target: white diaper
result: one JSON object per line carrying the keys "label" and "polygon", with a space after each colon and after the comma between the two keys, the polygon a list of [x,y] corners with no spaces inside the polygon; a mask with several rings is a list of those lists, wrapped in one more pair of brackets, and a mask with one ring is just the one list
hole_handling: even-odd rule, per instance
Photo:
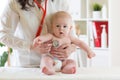
{"label": "white diaper", "polygon": [[57,70],[57,72],[61,70],[62,65],[62,61],[61,61],[57,59],[54,60],[55,62],[54,68],[56,72]]}

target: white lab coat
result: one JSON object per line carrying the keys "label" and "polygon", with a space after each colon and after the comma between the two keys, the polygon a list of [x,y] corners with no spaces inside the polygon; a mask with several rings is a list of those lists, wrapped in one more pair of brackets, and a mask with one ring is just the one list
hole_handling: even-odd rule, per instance
{"label": "white lab coat", "polygon": [[[37,31],[39,24],[41,16],[41,11],[35,3],[35,7],[30,7],[30,9],[29,11],[21,10],[21,5],[16,1],[18,0],[8,0],[8,2],[7,7],[6,7],[4,12],[1,18],[0,27],[0,41],[7,45],[8,46],[14,49],[12,56],[13,54],[14,56],[11,62],[12,67],[13,66],[24,66],[39,65],[40,61],[40,55],[39,55],[34,52],[30,51],[30,45],[35,37],[35,35]],[[51,1],[53,0],[48,0],[47,9],[47,13],[45,21],[41,35],[47,33],[47,31],[51,31],[50,28],[50,20],[49,20],[52,13],[62,10],[70,12],[69,11],[69,6],[68,1],[70,0],[54,0],[54,2]],[[44,2],[42,4],[44,7]]]}

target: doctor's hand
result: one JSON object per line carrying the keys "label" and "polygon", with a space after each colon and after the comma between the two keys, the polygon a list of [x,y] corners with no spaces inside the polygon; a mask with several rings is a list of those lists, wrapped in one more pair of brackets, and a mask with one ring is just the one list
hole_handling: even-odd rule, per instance
{"label": "doctor's hand", "polygon": [[[39,54],[42,54],[49,53],[51,49],[52,43],[51,45],[51,41],[47,41],[47,42],[42,43],[35,45],[37,44],[33,45],[35,44],[32,44],[30,50],[35,52]],[[33,41],[33,43],[34,43],[34,42]]]}
{"label": "doctor's hand", "polygon": [[76,47],[74,44],[65,44],[63,45],[59,46],[61,47],[55,48],[51,48],[51,49],[50,53],[54,56],[61,60],[64,60],[69,57],[71,53],[75,51]]}

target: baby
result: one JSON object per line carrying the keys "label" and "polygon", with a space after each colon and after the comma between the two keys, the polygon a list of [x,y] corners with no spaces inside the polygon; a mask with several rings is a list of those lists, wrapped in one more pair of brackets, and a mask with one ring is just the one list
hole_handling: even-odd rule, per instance
{"label": "baby", "polygon": [[[50,33],[49,33],[45,35],[43,35],[35,39],[34,44],[35,47],[37,45],[43,43],[47,41],[52,40],[52,48],[56,48],[59,47],[59,46],[67,43],[68,44],[74,44],[79,47],[83,49],[85,51],[86,51],[88,58],[91,58],[95,56],[95,53],[82,41],[75,37],[70,34],[70,32],[72,28],[72,19],[70,15],[71,14],[67,14],[69,13],[62,11],[58,11],[60,12],[56,12],[52,17],[52,22],[51,20],[52,27],[51,25],[52,30],[52,34]],[[49,53],[48,53],[44,55],[42,55],[41,61],[41,65],[40,65],[42,69],[42,72],[48,75],[52,75],[55,74],[56,71],[61,71],[63,73],[70,74],[74,74],[76,71],[76,65],[75,61],[71,59],[59,60],[59,58],[53,56]]]}

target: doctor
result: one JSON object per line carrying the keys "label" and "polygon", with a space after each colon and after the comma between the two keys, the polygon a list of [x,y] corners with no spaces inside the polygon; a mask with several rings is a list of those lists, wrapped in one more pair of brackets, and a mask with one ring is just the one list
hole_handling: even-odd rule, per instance
{"label": "doctor", "polygon": [[[0,41],[9,47],[13,48],[13,54],[12,52],[13,57],[11,62],[11,66],[26,67],[35,67],[39,66],[40,58],[40,54],[45,53],[50,51],[51,44],[50,41],[38,46],[34,47],[32,46],[34,38],[38,36],[35,36],[41,34],[46,34],[46,33],[51,31],[50,26],[50,20],[51,14],[57,11],[63,10],[64,11],[68,11],[69,13],[69,6],[68,1],[70,0],[9,0],[5,2],[8,2],[4,11],[1,18],[0,25]],[[62,59],[69,56],[70,54],[68,53],[72,53],[75,49],[75,47],[76,46],[67,44],[61,46],[56,50],[51,50],[51,53],[56,56],[57,56],[61,59]],[[39,30],[39,26],[43,26],[42,27],[41,31]],[[62,48],[66,47],[68,48],[64,49]],[[71,32],[74,33],[74,31]],[[45,17],[42,16],[44,15]],[[40,22],[43,21],[42,23]]]}

